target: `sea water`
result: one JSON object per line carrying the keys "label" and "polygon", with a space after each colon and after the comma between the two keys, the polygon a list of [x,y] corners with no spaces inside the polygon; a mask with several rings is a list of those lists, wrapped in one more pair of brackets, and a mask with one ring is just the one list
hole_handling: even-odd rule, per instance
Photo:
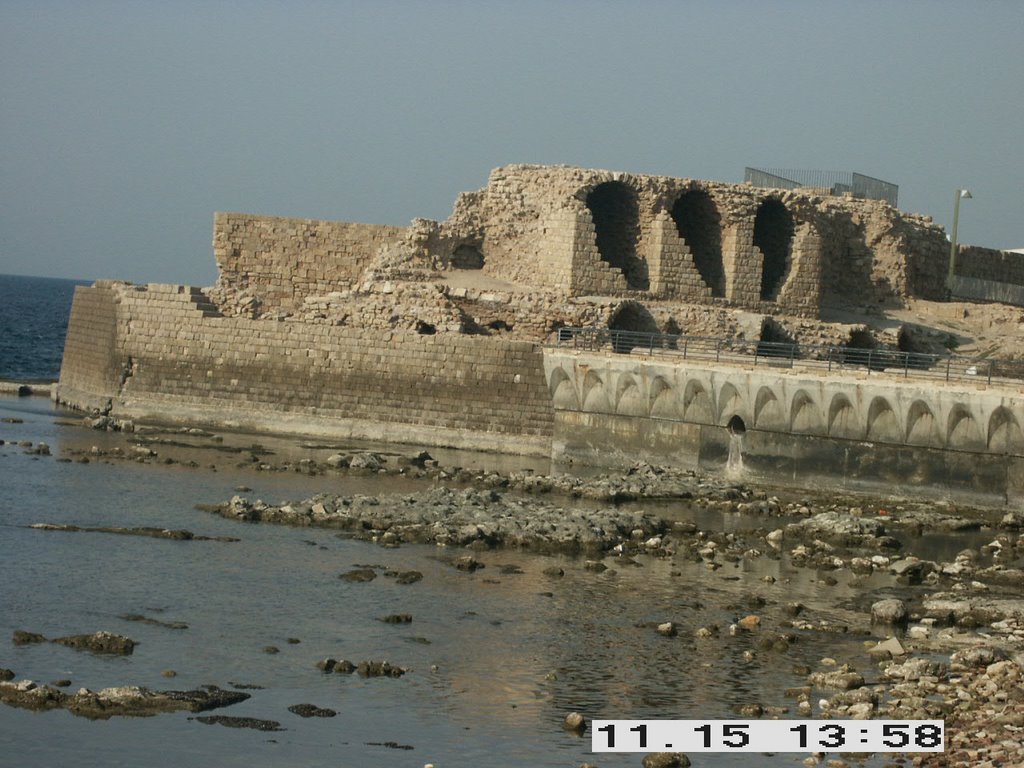
{"label": "sea water", "polygon": [[59,374],[60,364],[74,289],[78,285],[89,284],[83,281],[21,276],[0,275],[0,380],[37,381],[55,381]]}

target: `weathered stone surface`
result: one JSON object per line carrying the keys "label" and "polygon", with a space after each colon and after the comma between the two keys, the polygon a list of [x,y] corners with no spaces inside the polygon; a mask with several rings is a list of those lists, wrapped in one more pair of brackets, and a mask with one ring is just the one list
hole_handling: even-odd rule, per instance
{"label": "weathered stone surface", "polygon": [[902,600],[896,599],[886,599],[872,603],[871,610],[872,621],[877,623],[898,625],[907,623],[909,612],[906,605]]}

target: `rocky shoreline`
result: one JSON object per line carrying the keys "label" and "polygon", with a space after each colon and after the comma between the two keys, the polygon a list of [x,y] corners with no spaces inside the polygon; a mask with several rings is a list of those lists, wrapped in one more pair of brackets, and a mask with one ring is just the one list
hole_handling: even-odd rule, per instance
{"label": "rocky shoreline", "polygon": [[[470,574],[484,566],[482,552],[508,548],[579,557],[571,566],[600,574],[649,558],[713,569],[770,558],[815,573],[824,591],[842,573],[856,581],[884,577],[891,586],[880,601],[868,595],[856,608],[860,622],[838,624],[810,615],[798,603],[784,607],[789,617],[780,622],[762,620],[756,609],[729,626],[701,626],[696,640],[752,636],[769,660],[808,632],[864,633],[864,654],[855,658],[821,660],[817,667],[804,669],[805,684],[784,692],[793,706],[743,705],[738,711],[743,717],[944,718],[947,724],[947,753],[893,757],[893,764],[1006,766],[1024,764],[1024,599],[1024,513],[964,508],[941,502],[891,499],[851,494],[826,498],[805,492],[754,488],[740,482],[642,464],[623,472],[592,477],[445,467],[425,453],[403,455],[368,452],[337,453],[281,462],[255,445],[245,448],[215,447],[236,465],[260,472],[296,472],[314,478],[325,475],[402,476],[421,481],[425,489],[403,494],[319,494],[275,505],[239,494],[199,508],[244,524],[262,523],[322,528],[389,548],[428,543],[440,548],[451,565]],[[190,464],[170,455],[183,434],[212,438],[188,429],[177,436],[132,433],[133,424],[94,424],[97,429],[125,429],[137,444],[127,449],[92,449],[58,459]],[[914,555],[916,537],[936,531],[973,534],[987,543],[964,548],[947,560],[931,560]],[[25,702],[38,699],[41,708],[78,706],[73,696],[23,683],[3,683],[7,704],[19,684]],[[38,524],[43,530],[86,530],[196,540],[208,538],[173,529],[112,529]],[[692,510],[744,520],[743,526],[709,528],[693,523]],[[676,638],[679,630],[671,621],[653,622],[651,630]],[[377,577],[375,568],[355,569],[341,577],[355,581]],[[400,571],[383,573],[401,583],[415,583],[422,573]],[[867,636],[871,623],[885,628],[885,639]],[[222,717],[202,722],[239,726]],[[846,764],[832,757],[830,766]]]}
{"label": "rocky shoreline", "polygon": [[[417,494],[366,496],[319,495],[275,506],[240,496],[201,508],[240,522],[322,527],[390,548],[416,542],[481,551],[508,547],[593,557],[581,566],[595,571],[620,565],[639,555],[702,563],[713,570],[725,563],[762,558],[786,558],[794,566],[826,574],[847,570],[862,578],[882,573],[905,591],[905,599],[889,598],[864,606],[866,621],[889,629],[888,640],[864,640],[867,661],[823,659],[819,670],[807,670],[807,686],[786,692],[797,700],[793,709],[752,705],[739,709],[744,716],[788,716],[840,718],[946,719],[947,753],[902,757],[914,766],[1005,766],[1024,764],[1024,604],[1019,591],[1024,582],[1024,517],[1015,511],[999,515],[926,502],[888,503],[853,497],[849,504],[808,500],[784,503],[766,493],[666,469],[638,465],[629,472],[588,481],[577,478],[472,473],[460,479],[470,487],[443,485]],[[622,505],[595,510],[572,505],[572,498],[610,500],[625,495],[632,499],[678,499],[763,521],[741,535],[700,529],[694,524]],[[991,542],[976,549],[965,548],[947,562],[926,560],[904,551],[905,543],[927,531],[992,533]],[[853,627],[833,627],[803,619],[799,606],[793,606],[792,620],[770,630],[753,614],[728,627],[729,634],[761,633],[766,648],[783,648],[802,631],[850,631]],[[675,626],[670,622],[655,627],[662,635],[675,636]],[[719,637],[720,627],[705,627],[697,636]],[[846,765],[843,760],[831,759],[829,766]],[[454,564],[472,556],[452,556]],[[460,472],[447,472],[453,482]]]}

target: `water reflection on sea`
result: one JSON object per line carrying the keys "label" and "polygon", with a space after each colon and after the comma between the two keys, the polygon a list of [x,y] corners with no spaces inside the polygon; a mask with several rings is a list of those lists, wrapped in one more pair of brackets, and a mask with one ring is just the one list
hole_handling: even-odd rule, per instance
{"label": "water reflection on sea", "polygon": [[[203,468],[122,463],[61,463],[56,460],[67,447],[125,444],[125,437],[60,425],[62,415],[41,399],[0,398],[0,417],[21,418],[21,423],[0,422],[0,475],[3,479],[0,560],[5,595],[0,612],[0,665],[41,683],[69,677],[72,690],[119,685],[188,689],[208,684],[257,686],[250,700],[215,714],[278,720],[286,730],[270,733],[199,724],[186,713],[93,722],[61,712],[35,713],[0,707],[0,763],[84,766],[214,764],[226,766],[474,766],[639,766],[642,755],[590,754],[590,740],[562,732],[561,719],[574,709],[592,718],[731,718],[739,705],[791,706],[782,690],[805,683],[799,664],[816,667],[823,656],[857,660],[871,677],[861,633],[803,632],[785,653],[760,649],[757,634],[729,638],[725,627],[750,611],[762,615],[762,627],[778,629],[786,603],[803,602],[810,617],[864,627],[865,615],[847,609],[864,591],[885,586],[837,573],[837,584],[823,588],[820,574],[771,559],[742,560],[712,571],[700,563],[639,557],[635,566],[608,559],[605,573],[585,571],[581,560],[508,551],[476,553],[487,567],[469,575],[442,562],[443,550],[424,545],[388,549],[340,538],[331,531],[234,523],[194,509],[194,503],[225,500],[242,484],[269,501],[306,496],[321,489],[341,493],[416,490],[425,482],[346,476],[317,478],[236,468],[240,454],[203,452]],[[140,643],[130,657],[99,658],[50,644],[15,647],[7,640],[17,628],[54,636],[107,630],[130,636]],[[38,521],[86,526],[161,526],[242,539],[237,543],[163,540],[94,533],[45,532],[24,527]],[[386,660],[412,670],[400,679],[321,674],[314,664],[325,657]],[[805,755],[708,755],[691,755],[695,766],[797,766]],[[708,527],[742,529],[741,521],[679,506],[674,513]],[[338,717],[301,719],[286,708],[303,702],[333,708]],[[337,576],[357,565],[381,566],[370,583],[346,583]],[[423,581],[404,586],[383,574],[386,569],[422,571]],[[126,621],[128,613],[189,625],[184,630]],[[32,457],[14,443],[47,441],[54,456]],[[704,641],[693,636],[697,627],[720,625],[723,637]],[[663,638],[649,624],[676,621],[680,636]],[[266,441],[275,451],[309,455],[291,441]],[[386,624],[378,619],[392,613],[412,613],[410,624]],[[542,573],[553,564],[565,569],[561,579]],[[537,466],[536,460],[508,460],[515,466]],[[489,459],[463,455],[465,465]],[[504,565],[517,566],[521,573],[502,573]]]}

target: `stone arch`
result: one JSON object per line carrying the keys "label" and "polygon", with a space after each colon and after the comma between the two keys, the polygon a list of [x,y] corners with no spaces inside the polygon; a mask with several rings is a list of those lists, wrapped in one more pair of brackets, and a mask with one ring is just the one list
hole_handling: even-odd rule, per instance
{"label": "stone arch", "polygon": [[582,394],[583,408],[584,412],[612,413],[611,405],[604,387],[604,382],[598,374],[591,370],[586,373],[583,381]]}
{"label": "stone arch", "polygon": [[691,379],[686,384],[683,395],[683,420],[690,423],[712,424],[716,423],[714,408],[710,394],[703,384],[695,379]]}
{"label": "stone arch", "polygon": [[754,408],[754,426],[759,429],[775,429],[780,430],[785,428],[783,411],[775,392],[768,386],[762,386],[756,394]]}
{"label": "stone arch", "polygon": [[898,417],[890,402],[884,396],[876,396],[871,401],[867,414],[867,425],[866,436],[868,440],[895,443],[902,442],[903,436]]}
{"label": "stone arch", "polygon": [[[612,331],[629,331],[633,332],[659,334],[660,330],[654,318],[644,305],[635,301],[624,301],[613,312],[608,321],[608,328]],[[614,352],[628,353],[634,346],[638,346],[635,341],[628,338],[617,337],[614,333],[612,340]]]}
{"label": "stone arch", "polygon": [[720,388],[718,394],[718,418],[717,423],[722,424],[726,423],[729,417],[745,410],[745,404],[742,397],[736,387],[731,382],[726,382]]}
{"label": "stone arch", "polygon": [[763,256],[760,296],[762,300],[771,301],[776,299],[790,269],[793,237],[795,229],[793,219],[785,204],[777,198],[767,198],[759,206],[755,216],[753,235],[753,245],[757,247]]}
{"label": "stone arch", "polygon": [[828,416],[828,435],[833,436],[857,439],[861,436],[862,432],[854,406],[845,394],[837,393],[830,402]]}
{"label": "stone arch", "polygon": [[591,215],[595,229],[597,249],[601,259],[623,273],[628,289],[646,290],[650,287],[646,262],[639,258],[637,248],[640,237],[640,224],[638,196],[635,190],[621,181],[608,181],[595,186],[586,196],[585,204]]}
{"label": "stone arch", "polygon": [[1011,410],[1003,406],[999,406],[992,413],[989,419],[987,447],[991,451],[996,452],[1019,453],[1024,446],[1024,434],[1016,417]]}
{"label": "stone arch", "polygon": [[651,417],[660,418],[678,418],[678,411],[675,401],[675,391],[671,384],[662,376],[656,376],[650,384],[650,399],[649,412]]}
{"label": "stone arch", "polygon": [[772,317],[765,317],[762,322],[756,353],[760,356],[791,358],[794,354],[795,340],[783,324]]}
{"label": "stone arch", "polygon": [[635,378],[628,373],[620,376],[616,386],[615,414],[644,417],[648,415],[645,400],[640,392],[640,388]]}
{"label": "stone arch", "polygon": [[452,269],[463,270],[479,270],[483,268],[485,263],[483,254],[478,245],[470,243],[464,243],[457,246],[451,254],[449,262]]}
{"label": "stone arch", "polygon": [[549,384],[549,390],[553,405],[556,409],[579,410],[579,399],[571,377],[559,366],[553,370],[551,376]]}
{"label": "stone arch", "polygon": [[721,232],[721,216],[713,199],[704,189],[691,189],[679,195],[670,212],[678,233],[688,246],[692,255],[694,264],[713,297],[725,297],[725,274],[722,255]]}
{"label": "stone arch", "polygon": [[922,400],[915,400],[907,410],[906,443],[911,445],[941,447],[942,442],[939,432],[937,419],[929,405]]}
{"label": "stone arch", "polygon": [[981,428],[974,416],[967,406],[957,402],[951,409],[947,420],[946,439],[946,446],[951,449],[970,450],[982,449],[987,445],[985,437],[982,433]]}
{"label": "stone arch", "polygon": [[822,432],[823,423],[821,411],[814,399],[806,390],[800,389],[794,393],[791,403],[790,412],[790,431],[797,433],[812,434]]}

